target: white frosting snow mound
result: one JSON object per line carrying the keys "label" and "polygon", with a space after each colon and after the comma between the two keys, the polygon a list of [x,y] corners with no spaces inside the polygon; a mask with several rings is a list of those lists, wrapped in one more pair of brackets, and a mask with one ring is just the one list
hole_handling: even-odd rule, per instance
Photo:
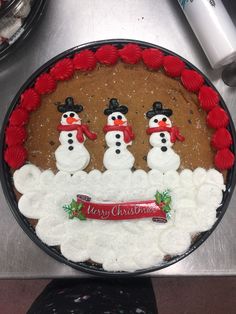
{"label": "white frosting snow mound", "polygon": [[[206,170],[202,168],[198,168],[193,171],[186,169],[179,173],[172,170],[163,174],[157,170],[151,170],[147,173],[141,169],[132,173],[130,170],[108,170],[103,173],[95,169],[89,173],[80,170],[72,175],[61,171],[56,174],[49,170],[41,171],[36,166],[28,164],[15,172],[13,176],[15,187],[22,195],[19,201],[19,209],[24,216],[37,219],[36,232],[39,238],[49,246],[59,245],[62,253],[66,258],[74,262],[82,262],[89,259],[102,264],[104,269],[110,271],[132,271],[161,264],[165,255],[176,255],[184,253],[189,247],[191,243],[191,236],[196,233],[205,231],[210,229],[216,220],[216,209],[220,206],[225,188],[222,174],[214,169]],[[171,207],[171,217],[166,224],[156,223],[149,219],[122,221],[110,221],[69,219],[62,206],[68,204],[78,194],[87,194],[91,196],[93,201],[121,201],[153,199],[157,190],[161,192],[168,189],[172,198]]]}

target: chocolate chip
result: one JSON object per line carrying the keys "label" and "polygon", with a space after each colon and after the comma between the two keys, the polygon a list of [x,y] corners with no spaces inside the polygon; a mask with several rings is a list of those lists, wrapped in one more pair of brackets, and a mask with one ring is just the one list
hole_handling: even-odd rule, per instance
{"label": "chocolate chip", "polygon": [[165,134],[164,133],[160,133],[160,137],[165,137]]}
{"label": "chocolate chip", "polygon": [[74,147],[73,146],[69,146],[68,148],[70,151],[74,149]]}
{"label": "chocolate chip", "polygon": [[69,144],[72,144],[73,142],[72,138],[71,140],[70,138],[68,141]]}
{"label": "chocolate chip", "polygon": [[121,142],[116,142],[116,146],[121,146]]}
{"label": "chocolate chip", "polygon": [[118,139],[121,137],[120,134],[116,134],[115,137]]}
{"label": "chocolate chip", "polygon": [[162,139],[161,141],[162,143],[166,143],[166,139]]}
{"label": "chocolate chip", "polygon": [[116,152],[116,154],[120,154],[120,150],[118,149],[114,152]]}
{"label": "chocolate chip", "polygon": [[161,149],[164,153],[165,152],[167,151],[167,147],[163,146],[162,145]]}
{"label": "chocolate chip", "polygon": [[72,137],[72,133],[68,133],[68,137]]}
{"label": "chocolate chip", "polygon": [[55,142],[54,141],[50,141],[49,143],[51,146],[55,145]]}

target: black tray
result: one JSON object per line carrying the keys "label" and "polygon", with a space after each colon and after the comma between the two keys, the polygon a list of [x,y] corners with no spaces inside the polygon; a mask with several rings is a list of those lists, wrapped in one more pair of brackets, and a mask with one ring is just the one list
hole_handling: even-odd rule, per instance
{"label": "black tray", "polygon": [[[32,3],[31,10],[28,16],[25,18],[23,23],[21,27],[12,37],[17,36],[16,40],[14,41],[10,44],[6,42],[0,45],[0,61],[9,55],[20,45],[21,45],[35,27],[37,24],[39,20],[42,15],[47,2],[47,0],[34,0]],[[6,12],[4,14],[12,9],[17,2],[17,1],[13,0],[15,1],[10,2],[7,7],[3,9]],[[0,18],[1,16],[1,9],[0,11]],[[7,9],[8,6],[8,11]]]}
{"label": "black tray", "polygon": [[[71,57],[75,53],[85,49],[90,49],[94,51],[102,45],[107,44],[112,44],[120,48],[125,44],[130,43],[137,43],[143,48],[158,48],[165,54],[177,56],[185,62],[187,68],[197,70],[205,79],[205,83],[217,91],[213,85],[203,73],[188,61],[176,54],[166,49],[150,43],[134,40],[112,39],[114,40],[105,40],[84,44],[70,49],[58,55],[50,60],[38,69],[25,83],[18,92],[12,102],[4,120],[0,140],[0,145],[1,157],[3,161],[0,165],[0,177],[4,193],[10,208],[12,212],[19,224],[28,236],[42,249],[48,254],[57,260],[70,266],[78,270],[92,274],[100,275],[108,277],[123,276],[131,276],[156,271],[169,266],[181,260],[195,250],[207,239],[217,226],[224,215],[230,201],[236,181],[236,164],[227,172],[227,181],[226,190],[223,195],[222,205],[217,210],[217,220],[210,230],[202,233],[198,236],[196,240],[184,254],[172,257],[170,260],[164,262],[160,265],[138,270],[134,272],[115,272],[105,271],[100,265],[87,262],[83,262],[77,263],[70,261],[64,257],[56,247],[51,247],[42,242],[37,236],[33,228],[27,219],[20,213],[13,188],[12,175],[9,168],[5,162],[3,157],[4,151],[4,135],[8,122],[10,116],[12,112],[17,105],[21,94],[26,89],[33,86],[35,80],[41,73],[45,72],[56,62],[60,59],[66,57]],[[220,95],[220,102],[222,107],[228,114],[230,118],[228,129],[232,136],[233,142],[231,149],[235,155],[236,141],[236,135],[234,125],[232,119],[225,103]]]}

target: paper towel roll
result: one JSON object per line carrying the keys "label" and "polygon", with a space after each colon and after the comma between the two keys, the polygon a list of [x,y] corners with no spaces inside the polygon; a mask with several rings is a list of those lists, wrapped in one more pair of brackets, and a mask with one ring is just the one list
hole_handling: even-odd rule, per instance
{"label": "paper towel roll", "polygon": [[177,0],[182,8],[185,15],[201,45],[210,63],[213,68],[219,68],[219,67],[230,63],[236,59],[236,29],[225,8],[221,1],[222,0]]}

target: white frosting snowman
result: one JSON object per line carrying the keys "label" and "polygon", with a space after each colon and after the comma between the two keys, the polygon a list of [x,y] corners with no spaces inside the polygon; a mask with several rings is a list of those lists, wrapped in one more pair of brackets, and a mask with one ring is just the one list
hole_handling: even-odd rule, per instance
{"label": "white frosting snowman", "polygon": [[[60,105],[58,110],[63,112],[61,119],[61,125],[57,127],[60,132],[59,140],[61,144],[55,151],[56,163],[57,168],[61,171],[72,173],[82,169],[86,168],[89,163],[90,159],[90,155],[88,151],[84,146],[84,142],[86,139],[79,115],[76,113],[83,110],[83,107],[79,105],[74,105],[72,97],[68,97],[64,106]],[[79,132],[80,138],[78,135]]]}
{"label": "white frosting snowman", "polygon": [[107,120],[107,124],[104,128],[104,132],[106,132],[105,139],[108,148],[105,152],[103,160],[103,163],[106,169],[111,170],[126,170],[132,168],[135,160],[133,155],[128,151],[127,146],[131,145],[133,137],[132,130],[130,126],[128,126],[127,119],[124,114],[128,112],[128,108],[124,106],[119,106],[117,99],[111,99],[109,104],[109,108],[105,109],[104,113],[108,116]]}
{"label": "white frosting snowman", "polygon": [[[151,110],[147,113],[147,117],[150,118],[148,132],[150,135],[150,144],[154,147],[148,152],[147,159],[147,163],[149,168],[158,170],[163,173],[164,173],[170,170],[177,170],[180,165],[180,159],[179,155],[175,153],[172,147],[174,143],[171,137],[172,123],[169,117],[173,112],[169,109],[163,109],[161,102],[157,102],[153,104],[153,110]],[[179,138],[176,139],[182,138],[182,136],[178,134]]]}

